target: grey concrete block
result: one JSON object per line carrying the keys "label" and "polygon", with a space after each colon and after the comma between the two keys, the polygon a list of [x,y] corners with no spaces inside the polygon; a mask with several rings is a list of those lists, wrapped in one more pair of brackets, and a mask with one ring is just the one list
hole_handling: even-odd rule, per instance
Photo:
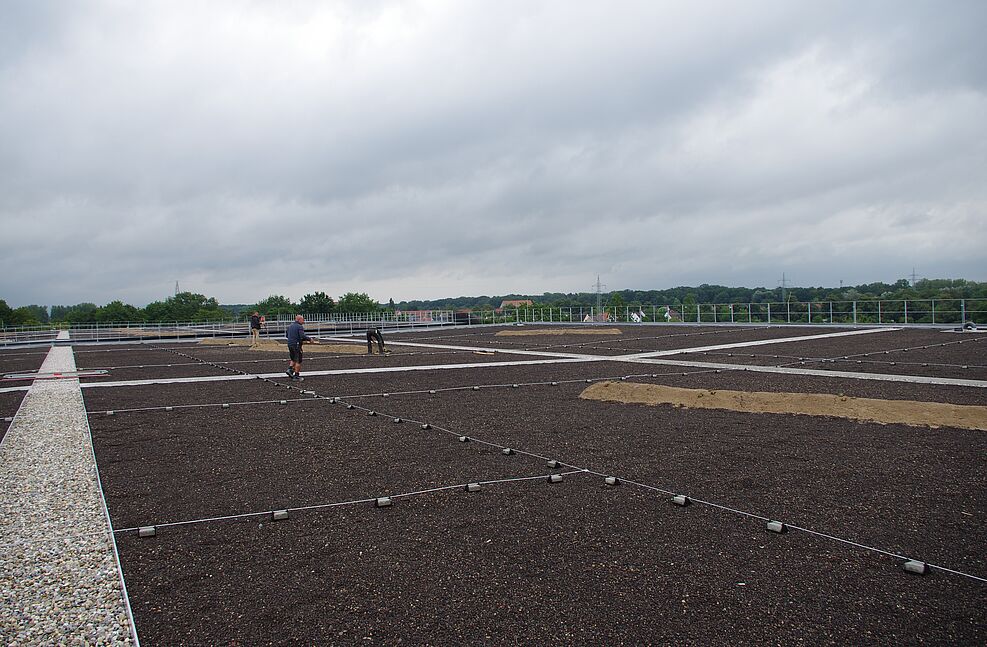
{"label": "grey concrete block", "polygon": [[606,478],[605,476],[605,481],[606,485],[612,486],[616,486],[620,484],[620,480],[615,477],[611,476],[607,476]]}
{"label": "grey concrete block", "polygon": [[392,501],[390,497],[380,497],[375,500],[375,507],[387,507],[392,505]]}
{"label": "grey concrete block", "polygon": [[677,505],[682,506],[687,506],[691,504],[691,500],[688,496],[682,495],[676,495],[672,497],[672,502]]}
{"label": "grey concrete block", "polygon": [[140,527],[138,531],[139,537],[145,538],[148,537],[154,537],[156,534],[156,526],[146,526],[144,527]]}
{"label": "grey concrete block", "polygon": [[481,487],[482,486],[478,483],[474,482],[475,483],[471,483],[467,484],[466,489],[467,492],[475,492],[480,491]]}
{"label": "grey concrete block", "polygon": [[562,482],[563,478],[564,477],[560,474],[552,474],[547,478],[548,483],[558,483]]}
{"label": "grey concrete block", "polygon": [[924,575],[928,574],[930,570],[928,564],[924,562],[916,560],[907,560],[903,565],[904,570],[907,572],[919,575]]}
{"label": "grey concrete block", "polygon": [[509,448],[505,448],[500,451],[504,455],[513,455],[514,453],[513,449]]}
{"label": "grey concrete block", "polygon": [[553,459],[548,461],[547,464],[548,467],[554,469],[559,467],[560,465],[559,461]]}
{"label": "grey concrete block", "polygon": [[769,521],[766,525],[767,530],[772,532],[779,533],[784,533],[788,531],[788,526],[782,522],[776,521]]}
{"label": "grey concrete block", "polygon": [[272,514],[272,520],[275,521],[285,520],[289,518],[289,514],[287,510],[275,510]]}

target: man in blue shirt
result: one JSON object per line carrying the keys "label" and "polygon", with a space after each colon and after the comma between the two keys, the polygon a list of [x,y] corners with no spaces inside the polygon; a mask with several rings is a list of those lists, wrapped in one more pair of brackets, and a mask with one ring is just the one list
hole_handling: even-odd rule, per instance
{"label": "man in blue shirt", "polygon": [[295,322],[291,323],[287,328],[286,335],[290,361],[289,366],[285,372],[293,380],[302,381],[301,371],[303,358],[302,348],[302,344],[306,342],[319,344],[320,343],[306,334],[304,328],[304,319],[302,315],[296,315]]}

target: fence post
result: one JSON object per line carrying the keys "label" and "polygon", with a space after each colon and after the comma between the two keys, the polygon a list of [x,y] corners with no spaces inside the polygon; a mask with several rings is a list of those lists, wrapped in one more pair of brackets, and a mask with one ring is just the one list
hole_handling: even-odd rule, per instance
{"label": "fence post", "polygon": [[833,303],[831,300],[829,303],[830,318],[829,316],[829,323],[832,324],[834,323],[833,316]]}
{"label": "fence post", "polygon": [[965,299],[961,299],[961,324],[965,324],[966,322],[965,305]]}
{"label": "fence post", "polygon": [[884,323],[882,321],[882,314],[881,301],[879,298],[878,303],[878,319],[879,319],[878,323],[880,324]]}
{"label": "fence post", "polygon": [[931,301],[931,308],[932,324],[935,325],[935,303],[933,298]]}
{"label": "fence post", "polygon": [[767,305],[767,322],[770,326],[771,322],[771,309],[770,302],[768,302]]}
{"label": "fence post", "polygon": [[853,311],[853,324],[856,325],[857,323],[857,305],[855,300],[853,303],[852,301]]}
{"label": "fence post", "polygon": [[903,300],[904,310],[904,323],[907,324],[908,322],[908,315],[907,300]]}
{"label": "fence post", "polygon": [[787,322],[789,325],[791,322],[790,301],[786,301]]}

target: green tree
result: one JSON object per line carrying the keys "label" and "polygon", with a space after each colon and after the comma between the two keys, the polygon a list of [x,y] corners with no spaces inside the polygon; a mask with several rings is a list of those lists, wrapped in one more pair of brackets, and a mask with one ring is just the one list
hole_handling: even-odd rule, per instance
{"label": "green tree", "polygon": [[142,321],[143,316],[139,309],[129,304],[126,304],[119,300],[115,300],[98,309],[95,315],[97,322],[135,322]]}
{"label": "green tree", "polygon": [[5,300],[0,299],[0,325],[7,326],[17,326],[22,325],[20,314],[13,309],[9,307]]}
{"label": "green tree", "polygon": [[380,307],[378,303],[365,293],[355,293],[349,292],[340,297],[337,308],[338,312],[349,313],[376,312]]}
{"label": "green tree", "polygon": [[94,322],[98,308],[95,303],[84,302],[69,307],[62,318],[63,321],[71,323],[89,323]]}
{"label": "green tree", "polygon": [[299,305],[300,312],[306,314],[330,314],[335,306],[334,300],[324,292],[319,291],[312,294],[308,294],[304,295]]}
{"label": "green tree", "polygon": [[263,315],[269,317],[281,315],[290,315],[298,313],[299,307],[286,297],[281,295],[272,295],[267,298],[257,303],[250,311],[256,310]]}
{"label": "green tree", "polygon": [[227,318],[226,313],[220,307],[215,298],[208,298],[203,295],[189,292],[181,292],[174,296],[167,298],[164,302],[158,301],[150,303],[144,309],[143,315],[146,321],[153,322],[222,320]]}

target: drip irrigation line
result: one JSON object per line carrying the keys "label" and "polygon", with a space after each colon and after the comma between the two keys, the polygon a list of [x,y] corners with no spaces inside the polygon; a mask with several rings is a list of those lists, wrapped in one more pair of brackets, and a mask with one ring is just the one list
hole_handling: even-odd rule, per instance
{"label": "drip irrigation line", "polygon": [[308,402],[319,398],[315,397],[307,398],[295,398],[276,400],[242,401],[227,402],[221,403],[201,403],[170,405],[163,405],[146,407],[119,409],[95,410],[87,411],[87,415],[105,414],[112,410],[114,414],[158,411],[167,411],[181,409],[205,408],[229,406],[238,406],[268,404],[280,404],[282,401],[290,403],[297,402]]}
{"label": "drip irrigation line", "polygon": [[[149,524],[116,529],[111,532],[115,534],[131,533],[139,530],[144,527],[162,528],[194,525],[272,515],[276,510],[260,511],[198,518],[172,522]],[[370,503],[374,502],[381,497],[369,497],[342,501],[283,508],[279,509],[291,512],[310,511]],[[406,498],[444,491],[467,488],[469,482],[392,494],[382,495],[391,499]],[[472,481],[481,485],[491,485],[540,480],[545,480],[546,474],[541,475]],[[584,469],[561,472],[561,476],[585,473]]]}
{"label": "drip irrigation line", "polygon": [[[800,531],[818,537],[834,541],[905,561],[915,559],[910,557],[858,542],[786,522],[784,526],[791,530]],[[741,516],[765,522],[771,521],[772,517],[767,517],[710,501],[689,496],[689,502],[702,505]],[[588,468],[583,470],[586,473],[601,477],[614,476],[622,483],[633,485],[641,488],[671,496],[683,495],[683,492],[676,492],[614,475],[600,472]],[[977,581],[987,582],[987,578],[927,562],[923,562],[929,567]]]}
{"label": "drip irrigation line", "polygon": [[[199,408],[221,407],[225,405],[234,406],[257,405],[303,402],[310,402],[314,400],[337,400],[341,403],[347,404],[346,400],[412,395],[433,395],[441,393],[497,388],[514,388],[514,383],[520,387],[543,386],[556,386],[570,384],[610,381],[623,381],[636,378],[647,378],[674,377],[717,372],[721,369],[705,369],[696,371],[680,372],[630,374],[618,376],[606,376],[587,378],[560,379],[552,381],[543,381],[495,384],[467,385],[403,391],[366,393],[335,396],[320,395],[313,390],[282,383],[270,378],[261,378],[281,388],[296,389],[311,397],[279,399],[198,403],[97,410],[87,410],[88,415],[107,414],[110,410],[117,414]],[[360,408],[365,411],[372,410],[368,408]],[[406,419],[410,422],[421,422]]]}

